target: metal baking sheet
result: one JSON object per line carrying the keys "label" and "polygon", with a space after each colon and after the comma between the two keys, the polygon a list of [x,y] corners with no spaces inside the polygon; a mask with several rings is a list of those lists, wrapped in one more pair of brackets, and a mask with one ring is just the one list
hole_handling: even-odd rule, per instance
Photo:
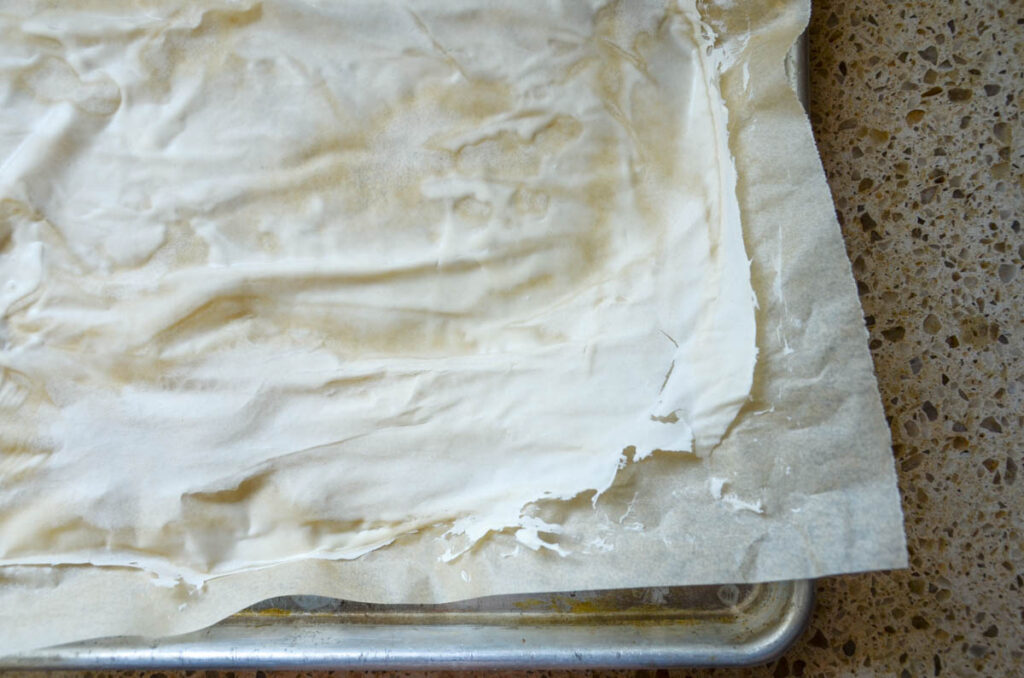
{"label": "metal baking sheet", "polygon": [[[487,597],[443,605],[377,605],[298,595],[265,601],[197,633],[155,640],[124,637],[76,643],[0,658],[0,669],[196,669],[200,668],[341,669],[624,668],[743,666],[768,662],[782,653],[803,632],[813,607],[813,581],[793,581],[762,584],[631,589]],[[786,72],[805,108],[808,102],[807,34],[799,39],[786,59]]]}
{"label": "metal baking sheet", "polygon": [[762,584],[638,589],[488,597],[444,605],[411,606],[363,604],[316,597],[273,598],[200,632],[158,640],[123,638],[76,643],[0,659],[1,668],[97,669],[102,668],[149,669],[245,668],[276,669],[436,669],[735,666],[767,662],[783,652],[802,631],[812,608],[813,582],[803,581]]}

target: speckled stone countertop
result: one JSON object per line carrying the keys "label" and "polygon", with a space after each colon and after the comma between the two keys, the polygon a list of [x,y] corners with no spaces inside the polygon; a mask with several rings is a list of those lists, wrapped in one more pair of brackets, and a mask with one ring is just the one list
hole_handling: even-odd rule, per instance
{"label": "speckled stone countertop", "polygon": [[[809,629],[785,657],[770,665],[741,671],[680,671],[690,676],[1024,676],[1024,273],[1024,152],[1020,110],[1024,101],[1024,2],[1013,0],[815,0],[811,32],[811,116],[860,291],[883,399],[891,424],[906,518],[911,564],[909,570],[832,578],[819,582],[817,607]],[[252,676],[254,672],[221,672],[225,678]],[[542,677],[563,672],[533,672]]]}

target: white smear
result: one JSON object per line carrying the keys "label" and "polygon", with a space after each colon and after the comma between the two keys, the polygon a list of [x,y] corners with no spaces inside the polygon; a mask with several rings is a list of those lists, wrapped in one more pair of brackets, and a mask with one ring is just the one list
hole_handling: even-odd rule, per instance
{"label": "white smear", "polygon": [[630,515],[634,507],[638,496],[638,492],[634,492],[634,494],[627,506],[626,511],[619,517],[618,522],[619,524],[623,524],[624,520]]}
{"label": "white smear", "polygon": [[764,514],[761,501],[752,502],[743,499],[733,493],[729,493],[721,496],[721,501],[734,510],[739,511],[750,511],[759,514]]}
{"label": "white smear", "polygon": [[538,551],[541,549],[546,549],[551,550],[563,556],[567,556],[570,552],[556,543],[546,541],[539,536],[536,531],[530,530],[525,528],[521,528],[515,532],[515,537],[519,543],[533,551]]}
{"label": "white smear", "polygon": [[731,492],[723,493],[724,486],[728,484],[728,479],[719,477],[710,477],[708,480],[708,487],[710,492],[714,499],[719,500],[734,511],[750,511],[762,515],[764,511],[760,500],[753,502],[746,500]]}
{"label": "white smear", "polygon": [[722,499],[722,490],[724,486],[728,481],[728,479],[719,477],[711,477],[708,479],[709,491],[715,499]]}

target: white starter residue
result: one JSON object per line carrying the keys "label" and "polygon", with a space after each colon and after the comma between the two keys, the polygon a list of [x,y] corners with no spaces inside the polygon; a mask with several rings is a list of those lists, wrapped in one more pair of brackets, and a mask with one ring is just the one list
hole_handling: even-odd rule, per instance
{"label": "white starter residue", "polygon": [[728,479],[713,476],[708,479],[708,487],[711,494],[715,499],[720,501],[727,506],[736,511],[748,511],[762,515],[764,511],[761,500],[752,501],[741,498],[737,494],[730,492],[723,492],[724,487],[728,484]]}
{"label": "white starter residue", "polygon": [[678,2],[549,3],[244,0],[60,3],[24,1],[0,14],[0,565],[76,563],[136,567],[195,585],[222,574],[305,558],[355,558],[399,539],[437,539],[432,526],[447,526],[436,555],[448,561],[494,531],[507,530],[524,548],[560,551],[557,527],[532,521],[525,506],[608,488],[628,447],[639,460],[654,450],[711,452],[747,398],[756,358],[754,308],[713,45],[691,0]]}

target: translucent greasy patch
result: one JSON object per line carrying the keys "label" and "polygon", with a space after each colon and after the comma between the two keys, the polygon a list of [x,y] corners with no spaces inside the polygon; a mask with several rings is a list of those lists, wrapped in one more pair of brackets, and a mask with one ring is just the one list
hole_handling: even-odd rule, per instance
{"label": "translucent greasy patch", "polygon": [[206,2],[90,3],[90,7],[24,3],[0,16],[0,412],[0,565],[91,563],[135,567],[196,583],[231,572],[305,558],[353,558],[442,526],[435,558],[450,561],[493,532],[512,533],[524,548],[562,552],[559,524],[536,517],[529,506],[604,492],[621,468],[658,450],[709,454],[748,396],[755,357],[753,302],[711,40],[691,3],[626,2],[529,9],[484,2]]}

